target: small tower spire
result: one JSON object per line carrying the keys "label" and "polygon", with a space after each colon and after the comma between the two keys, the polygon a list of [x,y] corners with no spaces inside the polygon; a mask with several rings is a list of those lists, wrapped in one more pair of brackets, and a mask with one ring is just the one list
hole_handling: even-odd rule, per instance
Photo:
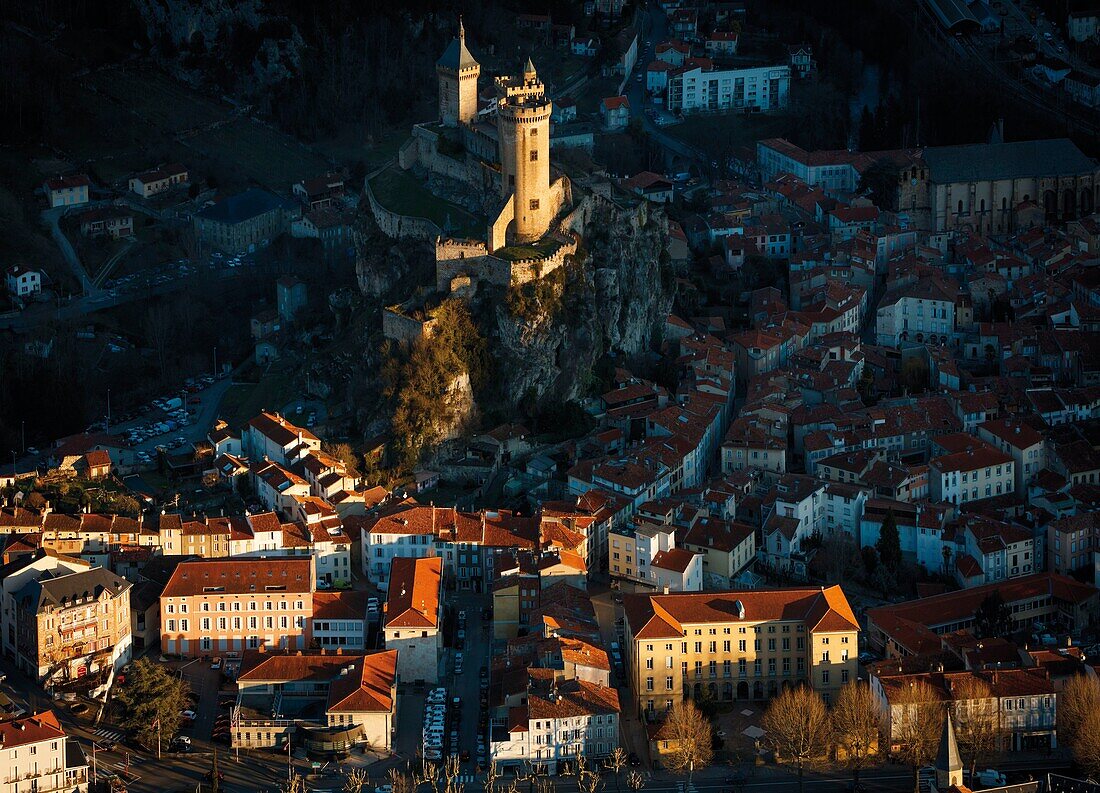
{"label": "small tower spire", "polygon": [[963,784],[962,773],[963,768],[950,712],[948,712],[945,717],[935,768],[936,774],[936,790],[945,793],[953,786]]}
{"label": "small tower spire", "polygon": [[524,78],[527,80],[534,80],[537,75],[533,62],[529,55],[524,68]]}
{"label": "small tower spire", "polygon": [[464,42],[465,33],[464,32],[464,26],[461,15],[459,17],[459,37],[460,41]]}

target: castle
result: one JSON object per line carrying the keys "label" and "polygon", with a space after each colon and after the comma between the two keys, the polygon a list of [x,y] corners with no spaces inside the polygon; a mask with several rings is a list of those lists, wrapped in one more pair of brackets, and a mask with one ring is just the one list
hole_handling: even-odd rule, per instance
{"label": "castle", "polygon": [[[569,211],[573,201],[568,177],[552,174],[550,159],[550,118],[553,106],[530,58],[519,75],[494,78],[495,98],[484,111],[478,108],[479,64],[466,45],[465,31],[460,21],[457,38],[453,39],[437,62],[439,121],[415,126],[399,157],[400,166],[462,183],[476,194],[500,196],[487,224],[485,240],[451,239],[436,235],[437,289],[442,292],[461,291],[482,282],[508,287],[541,277],[560,266],[566,256],[576,252],[580,222],[577,211]],[[442,149],[457,136],[462,145],[461,158]]]}

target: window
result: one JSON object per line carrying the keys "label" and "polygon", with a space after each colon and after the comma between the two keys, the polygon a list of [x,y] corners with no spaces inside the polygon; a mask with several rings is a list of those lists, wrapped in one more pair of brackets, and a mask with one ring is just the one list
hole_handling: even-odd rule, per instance
{"label": "window", "polygon": [[529,202],[529,211],[539,211],[539,199],[531,199]]}
{"label": "window", "polygon": [[666,690],[673,690],[673,686],[674,684],[672,676],[666,676]]}
{"label": "window", "polygon": [[530,161],[533,162],[538,161],[538,151],[539,150],[535,149],[530,151]]}

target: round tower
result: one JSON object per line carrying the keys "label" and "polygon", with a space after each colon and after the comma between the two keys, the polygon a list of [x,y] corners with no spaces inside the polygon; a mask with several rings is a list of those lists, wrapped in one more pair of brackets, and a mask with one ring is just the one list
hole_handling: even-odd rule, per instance
{"label": "round tower", "polygon": [[466,47],[464,29],[460,18],[458,36],[450,44],[436,64],[439,87],[439,104],[440,122],[447,126],[472,123],[477,114],[477,85],[481,67]]}
{"label": "round tower", "polygon": [[502,172],[501,189],[502,197],[514,196],[514,216],[513,239],[517,244],[538,241],[548,231],[553,212],[550,191],[550,145],[549,136],[552,105],[529,57],[521,77],[501,77],[496,80],[498,96],[498,128],[500,144]]}

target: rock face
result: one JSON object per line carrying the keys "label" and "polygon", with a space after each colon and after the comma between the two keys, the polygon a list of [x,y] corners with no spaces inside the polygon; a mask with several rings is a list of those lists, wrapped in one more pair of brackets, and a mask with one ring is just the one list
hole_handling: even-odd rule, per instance
{"label": "rock face", "polygon": [[430,248],[423,244],[406,241],[394,242],[381,233],[368,212],[361,212],[354,231],[353,238],[356,249],[356,276],[360,291],[368,298],[403,300],[409,296],[401,291],[404,282],[424,277],[434,269],[434,260]]}
{"label": "rock face", "polygon": [[232,87],[246,97],[262,95],[265,90],[291,79],[299,73],[306,44],[296,26],[283,17],[273,14],[264,0],[134,0],[134,4],[145,24],[147,36],[168,66],[186,80],[202,81],[208,69],[188,69],[186,57],[176,57],[176,53],[185,53],[200,60],[225,59],[226,41],[248,42],[248,47],[233,53],[234,63],[230,64],[235,83]]}
{"label": "rock face", "polygon": [[671,309],[672,296],[662,260],[667,243],[667,222],[662,212],[637,213],[604,205],[586,222],[583,245],[572,265],[563,268],[564,276],[547,310],[527,311],[522,317],[512,313],[505,302],[497,307],[491,342],[501,403],[515,405],[523,398],[570,400],[585,396],[593,383],[593,370],[598,360],[607,352],[629,356],[644,353]]}

